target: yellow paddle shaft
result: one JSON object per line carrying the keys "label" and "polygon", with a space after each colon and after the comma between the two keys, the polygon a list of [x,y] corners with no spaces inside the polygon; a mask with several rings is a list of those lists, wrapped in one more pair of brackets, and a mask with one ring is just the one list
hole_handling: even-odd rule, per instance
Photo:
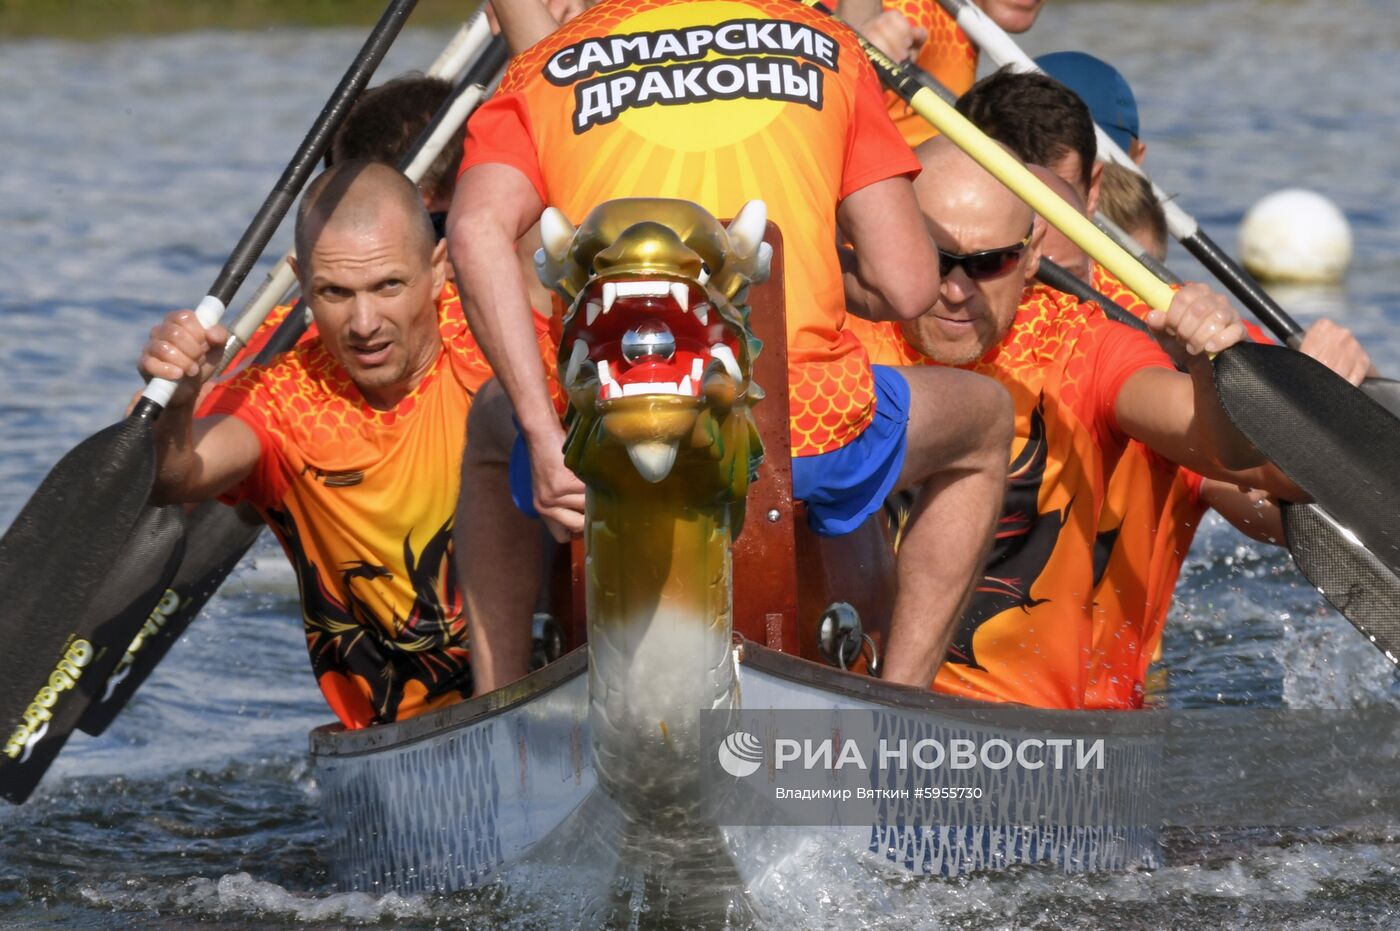
{"label": "yellow paddle shaft", "polygon": [[1154,309],[1166,311],[1174,295],[1171,288],[1030,172],[1014,157],[928,88],[921,87],[908,101],[912,108],[1092,258],[1103,266]]}

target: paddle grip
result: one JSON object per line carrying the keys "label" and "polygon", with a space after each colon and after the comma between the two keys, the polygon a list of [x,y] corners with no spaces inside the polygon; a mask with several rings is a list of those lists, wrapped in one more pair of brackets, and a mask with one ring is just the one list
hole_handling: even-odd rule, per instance
{"label": "paddle grip", "polygon": [[1293,348],[1298,348],[1304,332],[1301,326],[1268,295],[1253,277],[1244,270],[1205,233],[1199,229],[1195,235],[1181,240],[1182,245],[1195,257],[1243,303],[1280,339]]}

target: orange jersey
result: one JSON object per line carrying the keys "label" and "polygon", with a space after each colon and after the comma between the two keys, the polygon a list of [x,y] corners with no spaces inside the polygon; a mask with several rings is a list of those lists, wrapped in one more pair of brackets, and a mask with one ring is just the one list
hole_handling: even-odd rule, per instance
{"label": "orange jersey", "polygon": [[720,217],[734,216],[749,199],[762,198],[784,237],[792,454],[805,457],[842,447],[861,433],[874,413],[874,386],[866,352],[846,326],[843,285],[836,251],[835,212],[839,201],[860,188],[891,177],[918,173],[918,164],[885,113],[878,83],[853,34],[838,22],[789,0],[604,0],[513,61],[496,96],[478,110],[470,122],[462,170],[483,163],[511,164],[531,180],[543,202],[561,210],[575,224],[605,200],[632,195],[689,199]]}
{"label": "orange jersey", "polygon": [[[975,83],[978,61],[978,50],[964,32],[936,0],[883,0],[884,9],[900,12],[912,25],[924,28],[928,33],[928,38],[921,48],[915,62],[917,66],[928,72],[956,96],[961,96]],[[912,110],[899,95],[891,91],[886,93],[887,108],[902,136],[912,148],[938,134],[937,130],[925,119]]]}
{"label": "orange jersey", "polygon": [[[932,687],[937,691],[985,700],[1016,702],[1046,708],[1082,708],[1093,657],[1092,601],[1095,539],[1108,477],[1128,440],[1117,426],[1115,407],[1120,388],[1131,375],[1148,367],[1171,367],[1168,358],[1148,336],[1109,321],[1098,307],[1038,285],[1026,292],[1008,336],[969,369],[996,379],[1010,392],[1015,408],[1016,437],[1012,447],[1007,491],[990,561]],[[934,364],[904,342],[901,361],[881,350],[875,361],[890,364]],[[880,347],[904,340],[890,327]]]}
{"label": "orange jersey", "polygon": [[[1182,565],[1208,506],[1200,499],[1202,476],[1158,455],[1138,441],[1130,442],[1112,475],[1099,527],[1095,602],[1094,667],[1091,671],[1085,706],[1095,708],[1134,708],[1142,706],[1147,667],[1160,647],[1163,630]],[[1132,290],[1096,262],[1092,265],[1091,286],[1139,318],[1145,318],[1150,309]],[[1268,341],[1258,328],[1246,322],[1246,328],[1255,341]]]}
{"label": "orange jersey", "polygon": [[[212,383],[210,389],[200,402],[197,412],[197,416],[206,416],[225,391],[230,381],[254,360],[297,304],[276,305],[249,338],[248,342],[235,356],[220,381]],[[298,345],[308,343],[316,337],[315,323],[310,323],[297,341]]]}
{"label": "orange jersey", "polygon": [[232,379],[210,411],[235,416],[254,429],[262,453],[251,475],[224,497],[230,503],[245,500],[253,504],[276,533],[297,572],[312,667],[328,703],[348,728],[401,719],[462,699],[471,693],[465,621],[455,582],[451,538],[467,417],[472,397],[492,373],[466,325],[455,290],[449,284],[437,301],[444,350],[422,382],[391,411],[371,408],[319,339],[300,345],[268,366],[254,366]]}
{"label": "orange jersey", "polygon": [[[1198,496],[1202,477],[1161,457],[1138,441],[1130,441],[1111,477],[1098,529],[1094,602],[1094,660],[1086,691],[1086,708],[1141,708],[1147,668],[1158,648],[1180,570],[1206,508]],[[1151,308],[1097,262],[1092,264],[1091,286],[1136,316],[1144,319]]]}

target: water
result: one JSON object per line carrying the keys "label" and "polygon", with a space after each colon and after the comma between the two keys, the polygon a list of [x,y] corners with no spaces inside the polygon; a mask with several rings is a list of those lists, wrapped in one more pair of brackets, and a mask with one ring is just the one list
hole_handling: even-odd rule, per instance
{"label": "water", "polygon": [[[116,418],[137,384],[132,364],[149,328],[165,309],[197,301],[362,36],[352,31],[190,34],[81,44],[58,41],[0,42],[0,279],[7,285],[0,299],[0,526],[6,526],[51,464],[74,443]],[[30,804],[0,810],[0,926],[152,927],[549,926],[553,917],[549,888],[419,899],[338,893],[328,886],[314,784],[304,756],[306,730],[329,719],[308,670],[289,571],[266,540],[174,650],[134,703],[101,739],[76,736]],[[1353,225],[1357,253],[1344,290],[1291,292],[1286,303],[1305,322],[1325,311],[1355,329],[1385,372],[1400,372],[1400,199],[1393,179],[1400,124],[1393,65],[1400,38],[1391,5],[1382,0],[1233,3],[1053,3],[1025,44],[1031,53],[1082,47],[1114,61],[1134,82],[1154,175],[1227,247],[1247,206],[1272,189],[1299,184],[1323,191],[1343,208]],[[1151,873],[1074,878],[1032,871],[949,882],[882,877],[872,900],[862,864],[814,862],[790,877],[791,926],[1002,928],[1221,926],[1319,929],[1388,926],[1400,905],[1400,843],[1389,837],[1342,835],[1323,839],[1277,839],[1221,848],[1206,838],[1172,837],[1168,866]],[[1249,543],[1212,517],[1187,560],[1166,640],[1170,705],[1345,708],[1400,705],[1394,669],[1317,598],[1281,552]],[[448,35],[408,30],[382,74],[429,63]],[[1170,258],[1189,277],[1202,274],[1177,250]]]}

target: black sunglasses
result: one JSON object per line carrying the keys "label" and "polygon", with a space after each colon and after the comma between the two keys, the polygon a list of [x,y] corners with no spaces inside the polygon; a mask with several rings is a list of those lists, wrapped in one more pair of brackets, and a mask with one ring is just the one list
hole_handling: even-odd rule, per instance
{"label": "black sunglasses", "polygon": [[941,276],[946,277],[957,267],[961,267],[971,281],[983,281],[997,278],[1005,274],[1014,266],[1029,243],[1034,225],[1020,242],[1004,247],[963,254],[938,249]]}

